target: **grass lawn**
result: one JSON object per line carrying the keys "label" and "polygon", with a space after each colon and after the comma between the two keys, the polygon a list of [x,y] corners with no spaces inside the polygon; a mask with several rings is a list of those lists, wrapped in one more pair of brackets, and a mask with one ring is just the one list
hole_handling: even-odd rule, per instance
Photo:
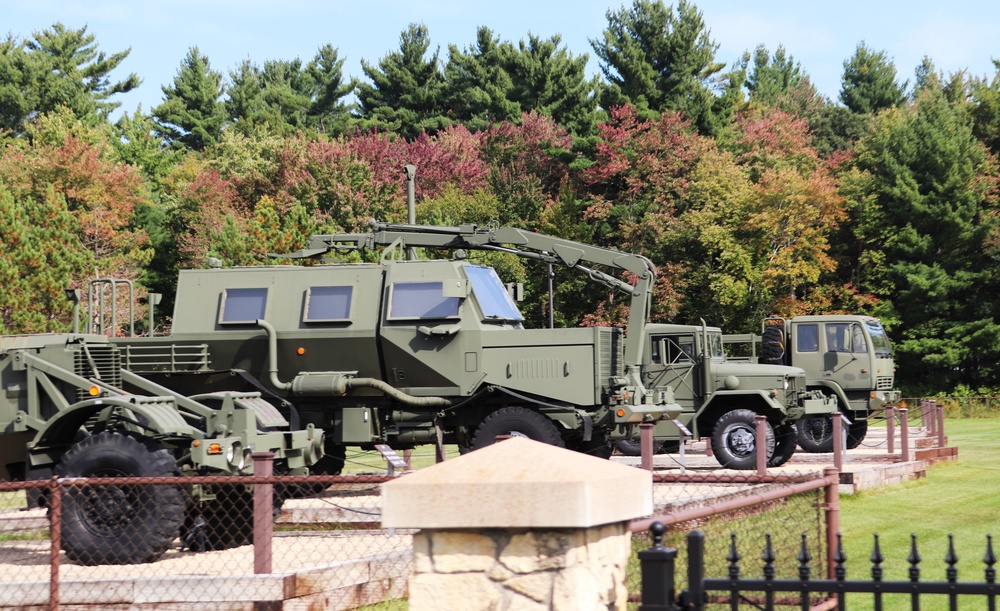
{"label": "grass lawn", "polygon": [[[949,445],[958,446],[958,460],[934,464],[928,469],[926,478],[880,489],[841,496],[841,530],[846,554],[849,579],[870,578],[874,533],[878,533],[886,580],[908,579],[911,533],[916,534],[922,580],[945,581],[947,565],[944,560],[948,550],[948,535],[953,534],[955,552],[958,558],[959,580],[983,582],[985,565],[982,560],[986,552],[987,534],[1000,534],[1000,419],[949,419],[944,423]],[[946,609],[946,596],[923,596],[920,609]],[[986,599],[962,598],[960,609],[985,609]],[[865,595],[854,595],[848,606],[852,611],[872,608],[869,601],[860,600]],[[910,609],[908,597],[894,597],[885,609]],[[1000,555],[1000,538],[994,543],[994,552]]]}

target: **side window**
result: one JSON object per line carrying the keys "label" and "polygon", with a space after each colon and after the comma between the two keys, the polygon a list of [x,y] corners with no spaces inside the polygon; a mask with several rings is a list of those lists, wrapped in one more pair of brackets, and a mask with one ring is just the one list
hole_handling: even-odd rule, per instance
{"label": "side window", "polygon": [[827,350],[835,352],[851,352],[850,339],[850,323],[830,323],[826,325],[826,332]]}
{"label": "side window", "polygon": [[395,283],[391,286],[390,303],[388,315],[389,320],[455,318],[459,316],[460,299],[456,297],[443,297],[443,282],[419,282],[415,283]]}
{"label": "side window", "polygon": [[650,339],[651,361],[654,364],[662,364],[661,347],[663,341],[663,337],[654,337]]}
{"label": "side window", "polygon": [[305,299],[304,318],[305,322],[323,322],[346,321],[350,319],[351,305],[353,290],[353,286],[313,286],[308,289]]}
{"label": "side window", "polygon": [[676,336],[668,339],[667,344],[667,363],[686,363],[693,361],[694,349],[694,338],[691,336]]}
{"label": "side window", "polygon": [[796,348],[798,352],[818,352],[818,325],[814,324],[799,324],[796,328]]}
{"label": "side window", "polygon": [[242,324],[253,323],[258,319],[265,319],[268,292],[268,288],[228,288],[223,290],[221,309],[219,316],[219,322],[223,324]]}

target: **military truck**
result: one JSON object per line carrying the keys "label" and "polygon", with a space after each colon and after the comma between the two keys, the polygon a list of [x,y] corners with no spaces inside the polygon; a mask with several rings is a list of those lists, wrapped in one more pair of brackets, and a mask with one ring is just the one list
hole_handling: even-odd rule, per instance
{"label": "military truck", "polygon": [[[0,480],[95,478],[114,476],[234,475],[254,473],[250,451],[273,451],[276,469],[302,475],[322,457],[323,431],[310,426],[294,431],[285,417],[258,392],[208,392],[186,395],[156,385],[123,368],[120,348],[105,335],[74,332],[0,337],[0,379],[4,392],[0,397]],[[97,485],[62,489],[62,547],[70,560],[82,564],[124,564],[150,562],[160,557],[179,535],[191,549],[215,549],[249,543],[252,535],[251,494],[245,487],[154,485]],[[35,493],[28,497],[44,504],[48,496]]]}
{"label": "military truck", "polygon": [[[283,257],[303,264],[183,270],[179,277],[170,335],[119,339],[126,370],[183,395],[198,390],[256,392],[287,406],[297,422],[325,431],[326,455],[311,471],[334,473],[342,466],[346,447],[370,448],[381,443],[401,450],[423,444],[457,444],[464,451],[482,448],[503,436],[518,435],[596,455],[610,456],[612,440],[635,437],[640,422],[675,416],[680,412],[666,384],[652,391],[643,386],[640,371],[646,324],[657,270],[645,257],[506,227],[392,225],[373,221],[370,232],[312,236],[306,249]],[[626,294],[632,303],[626,334],[614,327],[527,329],[518,307],[494,269],[467,259],[469,250],[494,251],[579,270],[598,283]],[[337,254],[370,253],[373,262],[316,261]],[[413,258],[414,249],[445,258]],[[635,285],[616,277],[630,271]]]}
{"label": "military truck", "polygon": [[[756,469],[756,415],[768,418],[765,426],[767,466],[774,467],[787,463],[797,448],[795,422],[806,416],[829,415],[836,407],[819,392],[807,390],[805,372],[800,368],[769,364],[757,364],[727,360],[723,348],[722,329],[706,326],[703,321],[702,326],[671,324],[651,324],[646,326],[647,340],[644,350],[643,382],[650,388],[671,387],[676,401],[684,409],[675,421],[663,421],[655,425],[654,434],[660,452],[674,452],[683,441],[679,424],[695,438],[706,437],[711,439],[713,455],[724,468]],[[616,441],[617,450],[628,455],[638,455],[638,444],[633,441]]]}
{"label": "military truck", "polygon": [[[762,363],[796,366],[805,371],[809,390],[817,390],[837,400],[837,412],[848,418],[845,428],[847,449],[857,448],[866,437],[870,417],[900,400],[902,394],[894,388],[895,368],[890,341],[879,319],[861,315],[809,315],[790,318],[770,317],[763,321],[761,335],[727,335],[727,344],[750,344],[750,360]],[[812,415],[798,421],[798,444],[803,450],[814,453],[831,452],[833,448],[832,422],[829,415]],[[762,352],[756,352],[758,343]]]}

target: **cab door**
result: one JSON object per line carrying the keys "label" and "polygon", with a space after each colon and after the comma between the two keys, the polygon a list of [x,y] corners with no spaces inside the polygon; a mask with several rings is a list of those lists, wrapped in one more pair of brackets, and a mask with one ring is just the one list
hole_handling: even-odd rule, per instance
{"label": "cab door", "polygon": [[699,407],[700,403],[696,398],[701,396],[701,377],[695,373],[698,361],[694,334],[671,334],[650,336],[650,357],[644,373],[644,382],[648,388],[672,386],[675,400],[687,410]]}
{"label": "cab door", "polygon": [[871,374],[869,353],[866,335],[859,322],[846,321],[844,322],[828,322],[824,324],[821,340],[823,347],[823,373],[825,377],[839,383],[845,390],[870,388]]}

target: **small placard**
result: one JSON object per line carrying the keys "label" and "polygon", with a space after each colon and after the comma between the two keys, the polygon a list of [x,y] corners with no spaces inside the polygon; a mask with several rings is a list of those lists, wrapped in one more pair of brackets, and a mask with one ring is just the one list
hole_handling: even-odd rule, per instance
{"label": "small placard", "polygon": [[692,435],[691,431],[687,428],[678,420],[674,419],[673,421],[683,435],[687,437],[691,437]]}
{"label": "small placard", "polygon": [[410,468],[409,466],[390,446],[383,444],[376,444],[374,446],[387,461],[391,465],[395,468],[404,469]]}

